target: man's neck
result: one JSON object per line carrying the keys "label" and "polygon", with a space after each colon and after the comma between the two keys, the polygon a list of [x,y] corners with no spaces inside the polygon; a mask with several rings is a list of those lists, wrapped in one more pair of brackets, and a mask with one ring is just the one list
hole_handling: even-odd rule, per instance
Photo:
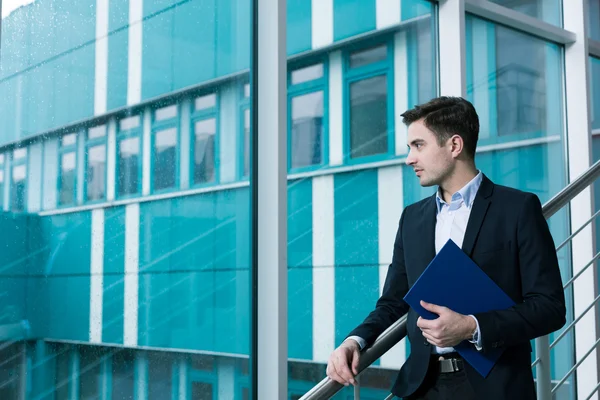
{"label": "man's neck", "polygon": [[440,189],[443,199],[449,204],[453,195],[465,186],[478,175],[478,171],[474,165],[472,167],[466,168],[462,170],[458,170],[444,182],[440,185]]}

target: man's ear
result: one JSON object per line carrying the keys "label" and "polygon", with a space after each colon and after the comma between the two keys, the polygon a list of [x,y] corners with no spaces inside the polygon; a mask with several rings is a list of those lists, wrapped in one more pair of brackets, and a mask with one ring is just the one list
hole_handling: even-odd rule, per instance
{"label": "man's ear", "polygon": [[464,152],[464,142],[463,138],[459,135],[455,134],[450,138],[450,142],[452,147],[452,153],[454,157],[457,157]]}

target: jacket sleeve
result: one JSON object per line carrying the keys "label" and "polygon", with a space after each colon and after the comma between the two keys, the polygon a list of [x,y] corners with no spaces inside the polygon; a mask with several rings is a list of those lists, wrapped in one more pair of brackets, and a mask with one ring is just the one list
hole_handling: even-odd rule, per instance
{"label": "jacket sleeve", "polygon": [[402,232],[406,210],[405,208],[401,216],[395,240],[392,262],[389,266],[381,296],[378,300],[375,308],[358,327],[353,330],[348,336],[357,336],[365,340],[367,347],[371,346],[378,336],[407,312],[409,307],[403,299],[408,290],[408,285],[406,273],[403,245]]}
{"label": "jacket sleeve", "polygon": [[535,338],[554,332],[564,326],[566,319],[566,311],[564,293],[555,246],[547,223],[543,215],[541,204],[537,196],[528,193],[518,217],[517,237],[518,255],[523,302],[505,310],[480,313],[474,315],[479,322],[483,351],[493,348],[501,348],[525,343]]}

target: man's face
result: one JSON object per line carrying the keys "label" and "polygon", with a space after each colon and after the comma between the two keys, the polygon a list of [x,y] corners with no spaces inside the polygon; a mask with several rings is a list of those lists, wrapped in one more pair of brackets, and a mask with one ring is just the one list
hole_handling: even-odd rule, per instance
{"label": "man's face", "polygon": [[440,147],[436,138],[435,134],[426,127],[421,119],[412,123],[408,128],[408,141],[409,153],[405,163],[413,168],[422,186],[440,185],[454,170],[455,161],[452,155],[452,147],[449,140],[447,143]]}

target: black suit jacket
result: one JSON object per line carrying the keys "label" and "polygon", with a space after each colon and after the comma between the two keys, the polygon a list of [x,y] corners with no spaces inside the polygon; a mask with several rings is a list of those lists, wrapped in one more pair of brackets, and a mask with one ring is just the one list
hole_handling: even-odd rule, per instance
{"label": "black suit jacket", "polygon": [[[479,400],[536,399],[531,366],[531,339],[548,334],[561,328],[565,323],[565,300],[554,242],[543,214],[538,196],[495,184],[484,176],[474,201],[465,234],[462,250],[518,304],[507,310],[488,312],[475,315],[479,322],[483,351],[493,348],[505,348],[504,353],[485,380],[467,363],[465,370]],[[359,326],[349,334],[363,337],[369,347],[383,331],[407,312],[407,327],[411,350],[410,355],[401,369],[392,390],[397,397],[405,397],[415,392],[423,382],[429,363],[432,349],[416,324],[419,315],[402,300],[405,294],[435,256],[435,231],[437,207],[434,195],[408,207],[403,211],[396,237],[392,262],[389,268],[382,294],[375,308]]]}

